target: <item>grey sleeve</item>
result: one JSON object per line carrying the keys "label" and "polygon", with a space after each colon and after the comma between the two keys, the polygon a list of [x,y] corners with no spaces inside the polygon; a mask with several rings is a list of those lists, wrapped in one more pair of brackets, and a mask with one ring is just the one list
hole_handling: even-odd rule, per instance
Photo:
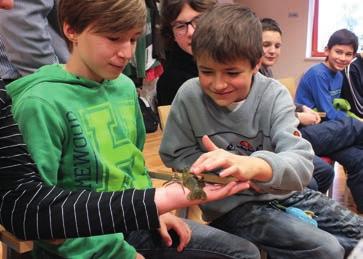
{"label": "grey sleeve", "polygon": [[284,90],[272,101],[267,105],[273,105],[271,117],[271,129],[270,133],[273,152],[264,150],[255,152],[251,155],[264,159],[272,168],[273,176],[269,182],[255,182],[257,186],[266,192],[278,194],[287,193],[291,191],[302,190],[309,182],[312,176],[313,168],[312,160],[314,155],[312,148],[309,142],[301,137],[301,135],[297,128],[298,121],[294,114],[294,106],[288,92]]}
{"label": "grey sleeve", "polygon": [[58,63],[59,59],[56,54],[56,51],[63,63],[68,58],[68,52],[62,39],[54,31],[50,32],[51,30],[47,18],[54,5],[54,0],[14,0],[14,9],[5,11],[0,11],[0,32],[6,50],[6,54],[9,60],[16,68],[21,75],[25,75],[31,73],[43,65],[48,64]]}
{"label": "grey sleeve", "polygon": [[[200,149],[201,143],[201,139],[193,135],[193,131],[190,124],[190,119],[187,114],[186,104],[181,100],[188,98],[188,97],[183,90],[179,90],[173,101],[167,121],[163,134],[163,136],[160,147],[159,153],[162,160],[166,166],[179,170],[189,168],[199,156],[203,154],[203,150]],[[190,81],[183,84],[186,85],[190,85]]]}

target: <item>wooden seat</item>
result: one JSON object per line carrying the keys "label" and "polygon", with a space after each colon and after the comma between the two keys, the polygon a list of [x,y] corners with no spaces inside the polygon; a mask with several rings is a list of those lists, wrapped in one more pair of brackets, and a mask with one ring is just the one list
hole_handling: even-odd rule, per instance
{"label": "wooden seat", "polygon": [[33,242],[31,241],[27,241],[21,240],[17,238],[12,234],[5,229],[1,224],[0,227],[0,240],[2,244],[3,253],[2,256],[3,259],[10,258],[31,258],[28,252],[30,252],[33,248]]}
{"label": "wooden seat", "polygon": [[294,100],[297,87],[296,83],[297,81],[295,77],[287,77],[285,78],[281,78],[277,80],[288,89],[292,98],[293,98]]}
{"label": "wooden seat", "polygon": [[167,105],[163,106],[158,106],[158,112],[160,121],[160,125],[161,129],[164,129],[166,124],[167,118],[170,111],[171,106],[170,105]]}

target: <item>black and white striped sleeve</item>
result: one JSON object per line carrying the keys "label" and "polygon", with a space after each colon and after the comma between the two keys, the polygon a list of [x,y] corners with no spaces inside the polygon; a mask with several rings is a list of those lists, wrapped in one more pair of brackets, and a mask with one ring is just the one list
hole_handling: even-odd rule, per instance
{"label": "black and white striped sleeve", "polygon": [[10,102],[4,89],[0,89],[0,215],[0,223],[9,231],[13,233],[19,238],[26,240],[41,239],[69,238],[120,232],[124,233],[141,229],[154,229],[159,227],[157,209],[154,201],[155,189],[138,190],[132,189],[119,192],[92,192],[84,190],[74,191],[65,190],[54,186],[47,186],[42,182],[35,165],[27,150],[17,126],[12,117]]}

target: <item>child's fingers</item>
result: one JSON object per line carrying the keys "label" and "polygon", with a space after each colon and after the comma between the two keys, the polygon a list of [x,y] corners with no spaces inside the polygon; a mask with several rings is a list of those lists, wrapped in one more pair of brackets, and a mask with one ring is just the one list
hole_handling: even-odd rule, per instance
{"label": "child's fingers", "polygon": [[243,172],[240,172],[238,167],[236,166],[231,166],[223,170],[219,173],[219,176],[222,177],[232,176],[237,178],[238,180],[243,182],[249,180],[244,177]]}
{"label": "child's fingers", "polygon": [[202,138],[202,142],[207,151],[213,151],[218,149],[218,148],[211,140],[207,135],[204,135]]}
{"label": "child's fingers", "polygon": [[204,154],[205,155],[201,155],[193,164],[190,169],[191,172],[197,174],[201,173],[206,170],[204,165],[207,164],[204,162],[210,158],[208,156]]}
{"label": "child's fingers", "polygon": [[163,224],[162,223],[159,229],[159,232],[166,245],[167,247],[168,245],[168,247],[172,245],[172,239],[168,231],[166,226]]}
{"label": "child's fingers", "polygon": [[238,183],[234,186],[233,187],[231,191],[231,194],[233,194],[246,190],[250,188],[250,183],[248,182],[236,182]]}

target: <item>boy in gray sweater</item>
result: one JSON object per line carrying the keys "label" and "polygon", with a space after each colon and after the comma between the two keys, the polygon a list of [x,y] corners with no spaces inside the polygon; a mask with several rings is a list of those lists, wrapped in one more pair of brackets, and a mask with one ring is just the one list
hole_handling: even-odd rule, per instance
{"label": "boy in gray sweater", "polygon": [[[313,169],[312,159],[314,154],[310,144],[302,138],[297,126],[299,122],[294,114],[295,107],[288,91],[277,82],[258,73],[259,63],[262,53],[261,24],[251,10],[238,4],[226,4],[215,8],[201,17],[193,37],[192,48],[199,72],[199,77],[187,81],[179,90],[172,104],[160,150],[160,154],[165,164],[179,170],[188,167],[197,175],[205,171],[218,171],[221,177],[233,176],[242,181],[248,181],[252,187],[248,190],[244,191],[220,201],[208,203],[202,206],[203,216],[211,225],[252,241],[256,243],[266,250],[271,258],[342,258],[349,253],[362,237],[363,219],[319,192],[303,188],[309,183]],[[313,213],[315,222],[298,215],[296,208]]]}

